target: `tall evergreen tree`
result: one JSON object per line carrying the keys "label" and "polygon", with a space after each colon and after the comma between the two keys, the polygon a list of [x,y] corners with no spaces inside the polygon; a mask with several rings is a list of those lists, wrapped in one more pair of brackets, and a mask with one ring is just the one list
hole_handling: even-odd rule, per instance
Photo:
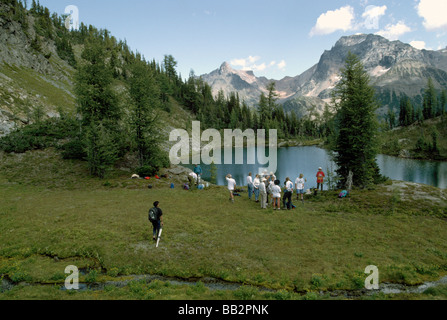
{"label": "tall evergreen tree", "polygon": [[109,68],[105,65],[105,51],[101,43],[97,40],[93,40],[86,44],[82,57],[85,61],[78,69],[75,79],[75,89],[78,113],[81,115],[83,126],[86,130],[87,159],[91,174],[103,178],[107,170],[115,161],[119,152],[119,145],[116,143],[119,130],[119,121],[121,116],[117,97],[111,86],[112,79],[112,75]]}
{"label": "tall evergreen tree", "polygon": [[447,91],[445,88],[443,91],[442,89],[440,100],[440,115],[444,115],[446,111],[447,103]]}
{"label": "tall evergreen tree", "polygon": [[341,71],[341,79],[333,93],[333,101],[337,110],[338,125],[339,127],[335,150],[337,154],[334,159],[338,166],[337,172],[341,178],[345,183],[351,171],[354,175],[353,182],[355,186],[365,187],[373,182],[379,175],[379,169],[376,162],[377,148],[377,135],[378,125],[375,112],[378,106],[375,97],[375,91],[370,85],[370,79],[357,56],[349,52],[345,62],[345,66]]}
{"label": "tall evergreen tree", "polygon": [[92,40],[87,43],[81,57],[86,61],[78,68],[75,80],[75,88],[78,112],[82,117],[85,124],[89,125],[92,121],[99,121],[107,119],[114,121],[118,121],[121,115],[117,97],[112,88],[112,84],[113,74],[106,64],[106,54],[101,42],[97,40]]}
{"label": "tall evergreen tree", "polygon": [[143,61],[136,61],[131,67],[132,75],[129,80],[129,93],[132,100],[131,107],[131,127],[133,139],[135,142],[140,166],[150,165],[152,160],[156,154],[159,141],[156,111],[160,106],[160,92],[153,73]]}
{"label": "tall evergreen tree", "polygon": [[437,104],[436,90],[434,86],[433,82],[431,78],[428,79],[427,87],[425,90],[423,98],[423,115],[425,120],[433,118],[436,114]]}

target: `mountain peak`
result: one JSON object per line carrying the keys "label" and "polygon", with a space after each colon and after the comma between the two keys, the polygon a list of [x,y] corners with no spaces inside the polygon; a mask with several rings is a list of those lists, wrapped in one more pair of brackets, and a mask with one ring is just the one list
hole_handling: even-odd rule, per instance
{"label": "mountain peak", "polygon": [[221,66],[220,69],[220,73],[222,74],[233,73],[233,69],[232,68],[228,62],[224,62]]}

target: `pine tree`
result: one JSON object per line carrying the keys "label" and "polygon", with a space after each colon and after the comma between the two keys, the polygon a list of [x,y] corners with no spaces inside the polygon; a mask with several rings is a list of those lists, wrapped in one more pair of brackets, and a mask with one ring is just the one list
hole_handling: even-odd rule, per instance
{"label": "pine tree", "polygon": [[81,57],[86,61],[78,69],[75,80],[75,89],[77,101],[78,112],[82,117],[85,124],[89,125],[91,121],[100,121],[105,119],[109,119],[117,122],[121,116],[117,97],[111,86],[113,78],[111,71],[106,65],[106,58],[105,51],[101,43],[95,40],[92,40],[87,43]]}
{"label": "pine tree", "polygon": [[445,114],[447,105],[447,90],[444,89],[441,93],[440,102],[440,115],[443,116]]}
{"label": "pine tree", "polygon": [[156,110],[159,108],[161,103],[159,99],[160,95],[160,91],[155,79],[155,76],[143,61],[137,61],[131,67],[132,75],[129,81],[129,93],[132,101],[131,106],[131,126],[133,141],[135,141],[140,167],[147,165],[151,165],[151,161],[156,155],[156,147],[159,141],[158,133],[159,129],[156,124],[157,120]]}
{"label": "pine tree", "polygon": [[423,115],[425,120],[435,117],[436,113],[437,103],[436,90],[434,86],[433,82],[431,78],[429,78],[428,81],[423,98]]}
{"label": "pine tree", "polygon": [[113,133],[104,126],[101,122],[99,123],[92,121],[87,128],[86,138],[88,167],[91,175],[101,178],[105,177],[107,172],[113,165],[118,158],[118,149],[113,138]]}
{"label": "pine tree", "polygon": [[91,174],[103,179],[109,167],[113,165],[119,154],[119,145],[116,141],[124,138],[117,133],[120,131],[119,121],[121,117],[120,110],[117,97],[111,86],[112,80],[112,75],[109,68],[105,65],[105,51],[100,42],[95,39],[86,44],[82,57],[85,61],[78,69],[75,79],[75,89],[77,105],[77,110],[82,119],[82,125],[85,129],[85,144],[87,147],[87,159]]}
{"label": "pine tree", "polygon": [[345,183],[351,170],[354,175],[353,181],[355,186],[365,187],[376,180],[374,179],[379,177],[379,169],[376,162],[377,148],[377,135],[378,125],[375,112],[378,106],[375,97],[375,91],[370,85],[370,79],[359,59],[354,54],[349,53],[346,59],[345,66],[341,71],[341,79],[339,83],[336,87],[333,94],[333,101],[337,109],[338,131],[335,150],[337,154],[334,159],[338,166],[337,172],[341,178]]}

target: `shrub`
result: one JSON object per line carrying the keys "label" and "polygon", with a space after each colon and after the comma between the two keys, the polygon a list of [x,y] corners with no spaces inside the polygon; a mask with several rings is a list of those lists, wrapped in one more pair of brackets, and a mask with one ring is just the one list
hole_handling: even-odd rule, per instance
{"label": "shrub", "polygon": [[77,139],[71,141],[65,144],[61,147],[62,151],[62,155],[63,159],[65,159],[84,160],[85,159],[87,155],[85,149],[85,144],[81,139],[77,138]]}
{"label": "shrub", "polygon": [[149,177],[154,176],[157,172],[158,171],[155,167],[147,165],[141,167],[136,170],[137,174],[141,177]]}

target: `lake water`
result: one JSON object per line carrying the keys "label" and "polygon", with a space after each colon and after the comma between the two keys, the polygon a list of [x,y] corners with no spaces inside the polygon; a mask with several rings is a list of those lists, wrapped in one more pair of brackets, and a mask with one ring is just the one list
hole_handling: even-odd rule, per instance
{"label": "lake water", "polygon": [[[306,147],[279,148],[277,154],[277,161],[278,165],[276,176],[283,182],[288,176],[293,182],[302,172],[307,180],[306,188],[316,187],[316,175],[318,167],[322,167],[326,174],[328,170],[332,171],[336,171],[336,166],[331,160],[328,151],[314,146]],[[447,186],[447,162],[437,162],[398,158],[384,155],[378,155],[377,160],[382,175],[386,176],[393,180],[399,180],[426,184],[445,189]],[[250,171],[255,175],[258,171],[261,165],[247,165],[223,164],[217,166],[217,183],[220,185],[226,185],[225,176],[230,172],[239,186],[246,186],[246,177]],[[203,174],[203,178],[208,181],[211,178],[210,167],[202,164]],[[244,148],[244,162],[247,163],[246,158],[247,150]],[[187,166],[192,169],[194,166]]]}

